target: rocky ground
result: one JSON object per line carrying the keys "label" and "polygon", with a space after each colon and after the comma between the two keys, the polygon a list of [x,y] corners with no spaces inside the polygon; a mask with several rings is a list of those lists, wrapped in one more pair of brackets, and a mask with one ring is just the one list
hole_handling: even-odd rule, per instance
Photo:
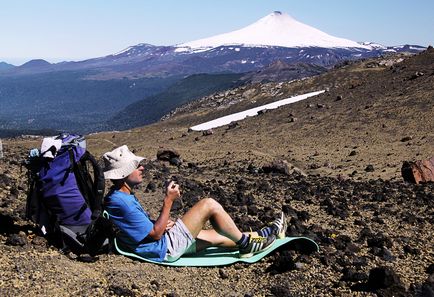
{"label": "rocky ground", "polygon": [[[242,229],[258,228],[282,210],[287,214],[290,224],[287,235],[306,235],[319,243],[320,252],[304,256],[296,251],[280,251],[252,265],[238,264],[222,268],[173,268],[138,262],[116,254],[100,254],[98,260],[61,254],[38,235],[33,225],[24,219],[25,195],[25,170],[20,171],[20,163],[29,148],[39,146],[41,139],[23,138],[3,140],[4,157],[0,162],[0,295],[5,296],[249,296],[434,296],[434,183],[417,185],[404,183],[400,175],[402,161],[428,158],[434,154],[434,49],[416,56],[390,57],[347,64],[320,76],[292,83],[258,85],[214,95],[180,109],[163,122],[125,132],[102,133],[88,136],[89,150],[97,156],[121,144],[127,144],[139,154],[148,157],[146,182],[136,191],[141,203],[155,216],[158,212],[162,197],[162,182],[169,177],[177,178],[183,189],[182,203],[176,205],[172,214],[174,219],[201,197],[213,197],[223,205]],[[226,114],[271,101],[272,97],[283,98],[324,88],[328,91],[322,95],[250,118],[229,127],[216,128],[212,133],[187,132],[189,126],[211,118],[215,114]],[[170,147],[180,154],[180,159],[169,162],[156,159],[157,150]],[[217,105],[213,101],[222,99]]]}

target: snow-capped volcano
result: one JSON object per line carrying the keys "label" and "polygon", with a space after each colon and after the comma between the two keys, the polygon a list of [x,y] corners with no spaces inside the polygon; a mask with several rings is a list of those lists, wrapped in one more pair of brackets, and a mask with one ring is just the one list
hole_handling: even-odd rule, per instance
{"label": "snow-capped volcano", "polygon": [[219,46],[230,45],[259,46],[300,47],[344,48],[359,48],[370,49],[370,47],[347,39],[332,36],[317,29],[297,21],[286,13],[275,11],[254,23],[241,29],[207,38],[181,44],[177,46],[180,50],[189,48],[195,50],[214,48]]}

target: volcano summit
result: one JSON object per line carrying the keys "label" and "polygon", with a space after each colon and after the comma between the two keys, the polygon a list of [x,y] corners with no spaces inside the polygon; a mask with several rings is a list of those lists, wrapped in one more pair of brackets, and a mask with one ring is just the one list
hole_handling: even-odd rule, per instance
{"label": "volcano summit", "polygon": [[260,46],[295,47],[313,47],[336,48],[355,48],[372,49],[369,47],[347,39],[332,36],[317,29],[302,23],[296,20],[287,14],[279,11],[275,11],[252,24],[241,29],[207,38],[181,44],[178,48],[189,48],[194,50],[214,48],[219,46],[232,45],[251,46],[255,47]]}

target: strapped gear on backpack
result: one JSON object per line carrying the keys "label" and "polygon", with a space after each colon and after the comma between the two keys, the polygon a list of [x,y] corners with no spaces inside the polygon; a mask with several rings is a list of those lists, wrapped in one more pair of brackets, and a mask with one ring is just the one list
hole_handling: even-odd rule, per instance
{"label": "strapped gear on backpack", "polygon": [[56,245],[65,250],[69,250],[78,254],[87,253],[96,254],[112,230],[105,220],[101,215],[105,184],[102,171],[96,160],[86,149],[86,142],[83,136],[63,133],[56,137],[44,138],[40,151],[36,149],[30,151],[28,158],[24,164],[28,170],[29,189],[26,206],[26,217],[40,226],[42,233]]}

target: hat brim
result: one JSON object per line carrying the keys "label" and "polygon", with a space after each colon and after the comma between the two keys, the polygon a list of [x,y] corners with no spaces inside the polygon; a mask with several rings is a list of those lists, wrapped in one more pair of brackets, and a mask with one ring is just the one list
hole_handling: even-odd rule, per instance
{"label": "hat brim", "polygon": [[127,177],[135,170],[137,169],[141,161],[145,159],[146,158],[135,156],[132,160],[120,168],[118,168],[107,171],[104,172],[104,178],[107,179],[112,179],[116,180],[119,179],[123,179]]}

